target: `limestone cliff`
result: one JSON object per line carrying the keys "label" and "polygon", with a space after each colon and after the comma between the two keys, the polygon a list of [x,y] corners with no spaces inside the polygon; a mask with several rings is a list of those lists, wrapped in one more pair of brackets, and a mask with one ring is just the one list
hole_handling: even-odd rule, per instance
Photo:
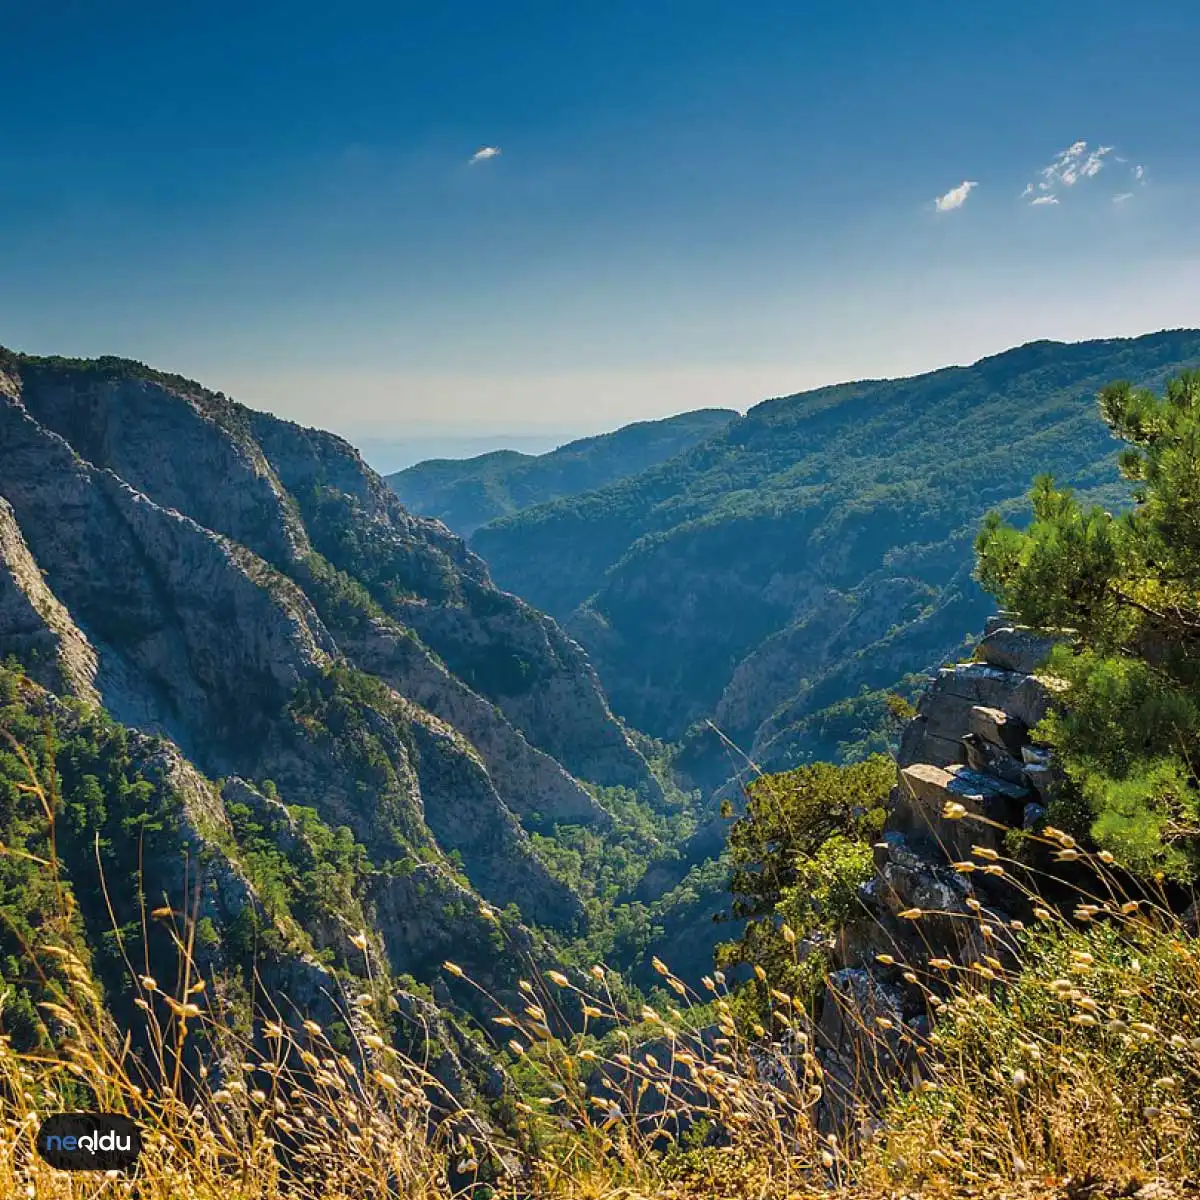
{"label": "limestone cliff", "polygon": [[[73,747],[64,768],[57,844],[61,882],[69,886],[80,907],[87,957],[121,1029],[130,1031],[134,1052],[153,1058],[153,1049],[135,1005],[165,1005],[146,975],[171,985],[180,967],[179,941],[190,943],[190,979],[205,981],[198,998],[216,1027],[261,1044],[263,1020],[276,1017],[298,1029],[305,1018],[330,1029],[347,1027],[347,1051],[361,1056],[364,1035],[382,1034],[402,1047],[418,1037],[412,1021],[424,1023],[419,1039],[432,1056],[436,1102],[445,1103],[447,1091],[466,1103],[506,1086],[496,1065],[429,1003],[390,979],[392,958],[408,961],[412,955],[394,923],[372,924],[365,946],[360,940],[375,912],[370,876],[348,870],[328,893],[280,900],[280,868],[265,869],[261,844],[245,838],[244,813],[273,828],[280,864],[331,866],[319,841],[329,833],[236,777],[219,788],[199,773],[169,740],[117,727],[92,706],[67,703],[17,675],[17,707],[38,724],[49,724],[56,742]],[[76,769],[94,770],[116,761],[124,763],[112,789],[91,814],[96,824],[81,829]],[[39,804],[27,792],[29,812],[3,814],[5,840],[27,837],[39,822]],[[5,901],[8,920],[25,918],[18,898]],[[137,840],[112,836],[136,823],[143,831]],[[269,1008],[256,1010],[250,997],[262,991],[269,997]],[[370,1006],[353,1001],[364,993],[372,998]],[[121,954],[111,953],[115,936]]]}
{"label": "limestone cliff", "polygon": [[97,703],[131,728],[165,736],[207,777],[239,777],[252,789],[270,780],[286,804],[310,807],[329,828],[345,827],[379,873],[365,904],[395,920],[379,930],[387,959],[397,971],[434,971],[440,947],[471,941],[481,904],[517,905],[526,921],[570,930],[583,919],[580,900],[544,866],[528,834],[564,823],[612,824],[585,784],[624,784],[654,798],[660,787],[607,704],[584,654],[552,621],[494,587],[481,560],[440,523],[413,517],[346,442],[251,411],[194,383],[121,360],[69,361],[0,353],[0,656],[15,654],[47,685]]}
{"label": "limestone cliff", "polygon": [[69,614],[47,586],[26,545],[9,504],[0,497],[0,628],[6,631],[6,649],[27,664],[31,676],[49,688],[93,701],[98,699],[94,686],[97,664],[95,651],[71,619]]}
{"label": "limestone cliff", "polygon": [[413,516],[350,446],[329,434],[300,427],[264,414],[250,414],[251,426],[272,465],[299,506],[316,549],[337,567],[360,578],[384,612],[415,632],[465,683],[494,703],[531,744],[549,754],[575,775],[602,784],[631,786],[656,797],[660,790],[639,753],[611,714],[595,673],[582,650],[552,621],[512,595],[495,589],[484,562],[442,524]]}

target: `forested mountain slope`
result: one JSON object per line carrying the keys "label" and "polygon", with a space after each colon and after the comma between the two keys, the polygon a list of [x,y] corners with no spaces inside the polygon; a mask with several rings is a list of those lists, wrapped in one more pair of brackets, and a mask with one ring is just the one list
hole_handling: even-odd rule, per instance
{"label": "forested mountain slope", "polygon": [[938,663],[984,622],[989,606],[971,577],[971,540],[988,508],[1018,511],[1030,476],[1045,470],[1114,506],[1124,503],[1112,438],[1097,414],[1096,393],[1114,378],[1158,388],[1168,376],[1200,362],[1200,331],[1180,330],[1141,337],[1070,344],[1036,342],[977,362],[906,379],[845,384],[763,402],[719,433],[671,460],[599,490],[526,510],[480,528],[471,539],[499,582],[559,618],[588,649],[617,713],[656,736],[678,740],[694,722],[709,716],[753,755],[774,767],[791,765],[813,714],[867,687],[876,688]]}
{"label": "forested mountain slope", "polygon": [[[245,924],[266,923],[281,993],[315,961],[337,970],[430,980],[449,953],[497,985],[497,937],[533,955],[547,929],[562,938],[587,931],[583,877],[567,878],[553,856],[558,829],[586,830],[595,841],[624,836],[605,797],[618,795],[625,811],[653,812],[663,799],[661,785],[607,704],[585,654],[550,619],[494,586],[482,561],[442,525],[412,516],[346,442],[248,409],[189,381],[122,360],[37,359],[5,351],[0,352],[0,655],[6,732],[47,742],[35,755],[47,771],[56,760],[82,828],[102,828],[109,879],[136,943],[139,915],[123,902],[145,890],[151,903],[188,904],[187,888],[200,887],[214,937],[228,948],[254,946]],[[84,913],[93,950],[101,946],[104,907],[91,902]],[[0,774],[17,805],[23,764],[9,754]],[[96,868],[90,840],[72,861],[87,876]],[[53,746],[66,740],[82,747],[68,770]],[[138,831],[154,830],[140,884]],[[93,899],[97,882],[76,882]],[[205,865],[189,875],[187,855]]]}
{"label": "forested mountain slope", "polygon": [[661,420],[632,423],[605,435],[576,440],[542,455],[530,455],[504,449],[464,460],[429,460],[386,477],[387,481],[412,512],[442,520],[453,530],[465,537],[487,522],[525,508],[605,486],[666,460],[719,431],[738,415],[732,410],[702,409]]}

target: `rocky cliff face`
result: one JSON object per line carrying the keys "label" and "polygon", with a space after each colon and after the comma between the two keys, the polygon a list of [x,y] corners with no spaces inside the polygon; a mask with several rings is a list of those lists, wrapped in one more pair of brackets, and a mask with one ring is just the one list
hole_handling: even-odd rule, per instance
{"label": "rocky cliff face", "polygon": [[95,651],[72,621],[68,612],[49,589],[23,538],[10,505],[0,498],[0,629],[5,629],[6,649],[27,664],[30,676],[51,689],[95,702],[99,698],[93,686],[98,666]]}
{"label": "rocky cliff face", "polygon": [[[156,978],[169,988],[181,969],[177,938],[191,944],[188,982],[204,980],[201,1001],[215,1027],[262,1046],[261,1018],[248,998],[260,992],[270,997],[268,1015],[300,1030],[302,1020],[314,1020],[327,1029],[345,1028],[346,1051],[362,1058],[365,1038],[380,1034],[404,1049],[422,1046],[437,1082],[429,1094],[436,1105],[445,1106],[448,1093],[464,1103],[503,1091],[507,1081],[495,1063],[436,1006],[397,983],[389,974],[389,953],[400,948],[394,925],[367,926],[375,914],[371,881],[351,871],[335,894],[308,896],[303,913],[293,910],[272,891],[281,879],[263,871],[261,846],[239,842],[239,822],[248,811],[270,832],[281,864],[329,863],[319,843],[329,830],[298,819],[285,805],[237,777],[217,786],[198,772],[169,740],[115,726],[93,705],[67,703],[27,679],[0,668],[4,702],[10,702],[15,677],[17,707],[72,750],[64,767],[57,841],[60,880],[70,885],[82,919],[81,962],[89,962],[121,1029],[130,1031],[132,1049],[153,1061],[154,1048],[136,1006],[163,1007],[161,993],[144,978]],[[101,769],[122,762],[88,829],[79,827],[76,771]],[[28,812],[6,809],[2,821],[6,843],[26,838],[39,823],[39,801],[26,793]],[[240,1054],[233,1043],[207,1065],[240,1076]],[[7,897],[6,918],[20,922],[29,918],[18,896]],[[120,955],[111,952],[115,930],[119,931]],[[143,819],[136,841],[128,832]]]}
{"label": "rocky cliff face", "polygon": [[[440,523],[412,517],[354,450],[338,438],[252,412],[198,385],[117,359],[86,363],[36,359],[0,353],[0,659],[14,653],[46,687],[104,706],[117,720],[145,735],[163,735],[195,778],[238,778],[242,791],[204,792],[204,816],[216,829],[228,804],[257,811],[268,779],[285,806],[309,807],[329,829],[345,827],[368,864],[357,905],[378,924],[379,953],[393,971],[429,975],[452,949],[459,960],[474,945],[482,972],[494,970],[494,925],[480,907],[517,905],[525,921],[572,930],[583,919],[580,900],[544,866],[528,834],[566,822],[609,826],[611,818],[585,784],[624,784],[653,798],[660,786],[608,707],[584,653],[550,620],[494,586],[483,563]],[[325,929],[324,947],[345,955],[344,939]],[[287,823],[266,822],[276,836],[290,846]],[[532,947],[537,939],[514,925],[509,933]]]}

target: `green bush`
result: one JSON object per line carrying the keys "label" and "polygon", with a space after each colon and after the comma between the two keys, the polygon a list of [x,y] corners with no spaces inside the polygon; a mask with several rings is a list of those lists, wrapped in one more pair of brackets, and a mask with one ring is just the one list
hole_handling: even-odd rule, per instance
{"label": "green bush", "polygon": [[[826,964],[823,943],[855,922],[860,912],[856,891],[874,874],[870,846],[884,826],[886,798],[895,780],[895,766],[889,758],[879,755],[842,767],[821,762],[757,780],[748,789],[747,813],[732,826],[729,837],[731,917],[748,921],[741,937],[718,948],[721,966],[751,965],[791,992],[807,993],[820,978]],[[761,978],[751,987],[760,1012],[770,1008],[770,994]]]}

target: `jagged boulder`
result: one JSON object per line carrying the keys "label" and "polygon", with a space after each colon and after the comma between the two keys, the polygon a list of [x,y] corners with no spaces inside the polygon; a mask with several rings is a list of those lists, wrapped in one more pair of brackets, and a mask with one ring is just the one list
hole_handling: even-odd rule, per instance
{"label": "jagged boulder", "polygon": [[1022,747],[1028,740],[1029,728],[1024,722],[1000,708],[981,705],[971,707],[968,716],[968,732],[1014,756],[1019,755]]}
{"label": "jagged boulder", "polygon": [[[937,957],[971,969],[990,959],[1014,966],[1018,953],[1012,916],[1025,901],[1004,875],[987,875],[987,857],[972,853],[975,847],[997,851],[1006,828],[1034,828],[1046,815],[1045,802],[1062,775],[1048,750],[1029,744],[1030,732],[1050,709],[1060,688],[1055,680],[1033,674],[1058,638],[1041,639],[1003,619],[989,623],[983,662],[962,663],[939,670],[919,699],[916,715],[901,732],[897,777],[884,834],[874,846],[875,876],[857,892],[868,918],[843,931],[830,948],[835,967],[820,1003],[816,1041],[829,1082],[817,1112],[821,1128],[853,1127],[889,1083],[920,1068],[912,1049],[929,1032],[928,985],[916,987],[904,980],[906,964],[917,966]],[[951,864],[972,859],[972,869],[959,871]]]}
{"label": "jagged boulder", "polygon": [[[943,846],[955,858],[967,857],[973,844],[996,845],[998,838],[995,823],[1007,828],[1020,824],[1020,814],[1030,795],[1028,788],[963,766],[941,767],[919,763],[901,769],[900,800],[895,811],[896,818],[904,828],[932,839]],[[960,805],[972,816],[985,818],[987,823],[946,818],[943,814],[950,803]]]}
{"label": "jagged boulder", "polygon": [[[942,768],[967,762],[961,738],[971,731],[1010,750],[1020,745],[1018,731],[1031,729],[1045,716],[1059,687],[1055,680],[996,667],[986,663],[971,662],[940,669],[918,701],[917,716],[902,730],[898,758],[901,767],[922,761]],[[1004,714],[990,723],[986,714]]]}

